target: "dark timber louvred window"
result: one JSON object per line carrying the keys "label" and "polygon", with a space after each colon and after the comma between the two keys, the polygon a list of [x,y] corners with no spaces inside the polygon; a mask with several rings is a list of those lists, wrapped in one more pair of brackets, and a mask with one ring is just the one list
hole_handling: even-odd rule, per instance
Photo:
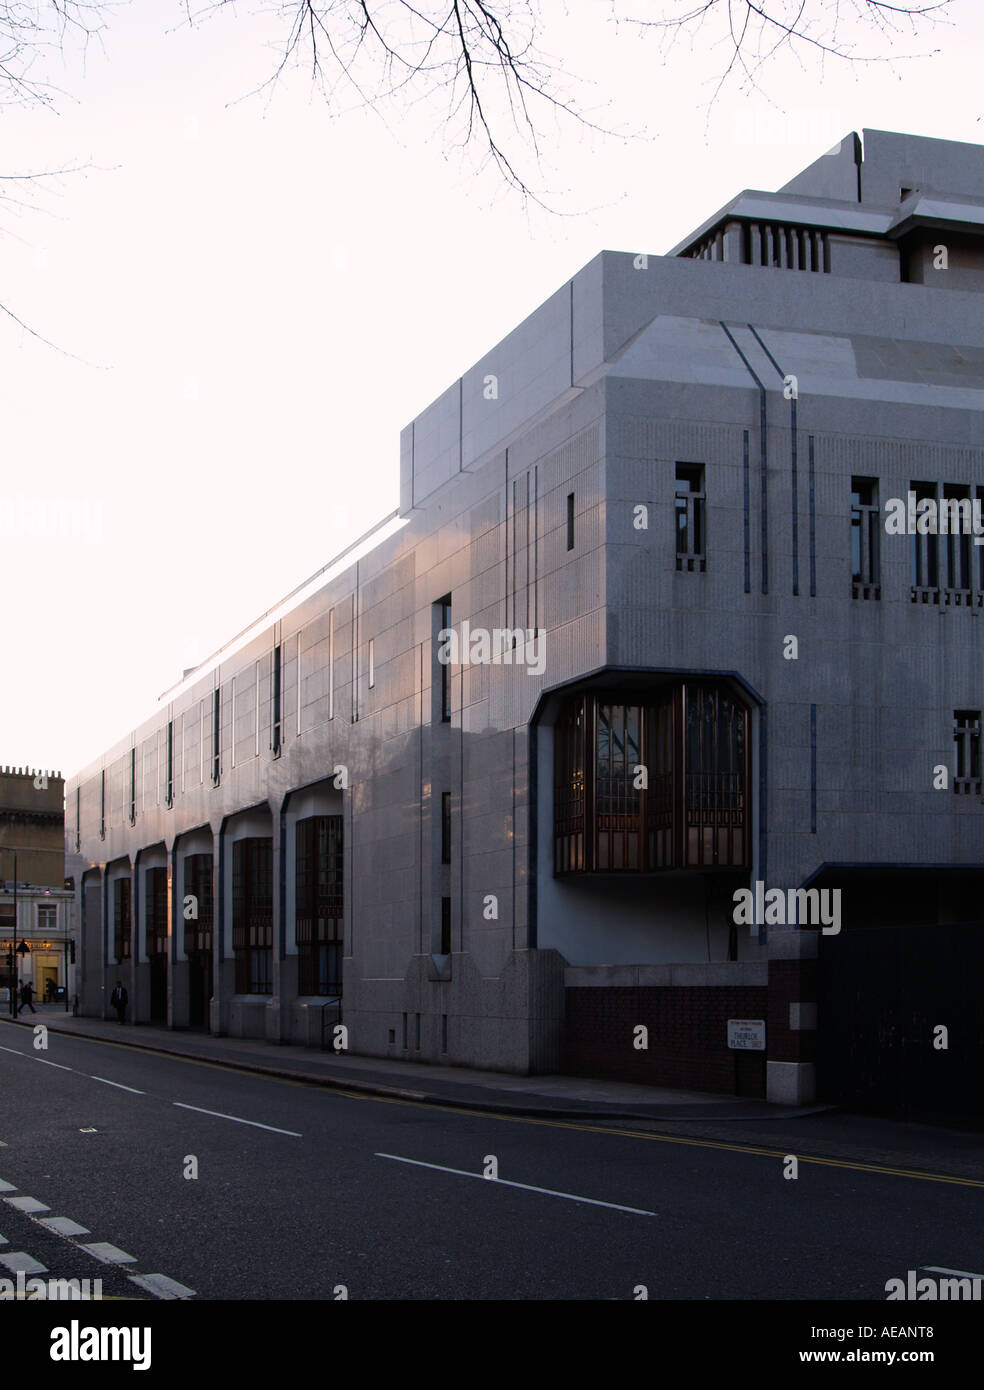
{"label": "dark timber louvred window", "polygon": [[233,947],[235,955],[235,986],[237,994],[272,994],[272,840],[264,837],[238,839],[233,844]]}
{"label": "dark timber louvred window", "polygon": [[312,816],[298,822],[296,828],[296,938],[298,950],[299,990],[300,995],[340,996],[342,992],[343,914],[343,816]]}
{"label": "dark timber louvred window", "polygon": [[750,867],[750,762],[749,709],[726,686],[713,682],[685,681],[628,701],[601,694],[583,694],[568,701],[555,726],[554,872],[558,875],[586,872],[652,872],[668,869],[744,869]]}

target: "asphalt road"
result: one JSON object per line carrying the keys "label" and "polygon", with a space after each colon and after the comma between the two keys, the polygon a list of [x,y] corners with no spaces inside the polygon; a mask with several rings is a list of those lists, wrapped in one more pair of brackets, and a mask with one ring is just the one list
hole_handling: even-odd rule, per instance
{"label": "asphalt road", "polygon": [[[933,1268],[984,1274],[984,1181],[941,1173],[933,1180],[800,1153],[797,1178],[785,1178],[787,1148],[720,1137],[706,1138],[442,1110],[426,1104],[369,1099],[49,1032],[47,1052],[35,1052],[28,1030],[0,1028],[0,1276],[11,1277],[11,1256],[25,1255],[55,1277],[104,1277],[104,1296],[216,1299],[634,1299],[643,1285],[650,1299],[885,1299],[886,1280]],[[84,1232],[58,1235],[40,1223],[65,1217]]]}

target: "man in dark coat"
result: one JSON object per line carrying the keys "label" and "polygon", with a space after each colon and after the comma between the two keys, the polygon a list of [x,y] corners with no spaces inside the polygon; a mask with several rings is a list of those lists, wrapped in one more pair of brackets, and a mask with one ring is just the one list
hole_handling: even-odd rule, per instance
{"label": "man in dark coat", "polygon": [[33,1006],[33,986],[30,982],[26,982],[22,987],[21,992],[21,1002],[22,1008],[30,1008],[32,1014],[36,1012]]}
{"label": "man in dark coat", "polygon": [[123,1024],[125,1020],[125,1015],[128,997],[127,992],[121,981],[118,980],[114,989],[111,995],[111,1004],[115,1008],[119,1023]]}

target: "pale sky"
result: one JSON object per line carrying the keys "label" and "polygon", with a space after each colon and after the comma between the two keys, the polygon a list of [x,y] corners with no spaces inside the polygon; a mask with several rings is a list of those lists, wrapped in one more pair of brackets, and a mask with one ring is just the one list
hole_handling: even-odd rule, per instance
{"label": "pale sky", "polygon": [[728,56],[709,30],[664,52],[655,38],[613,23],[603,0],[544,4],[539,46],[563,68],[562,89],[612,135],[545,120],[542,167],[522,166],[554,212],[531,206],[446,138],[441,97],[360,109],[350,93],[333,112],[302,71],[287,75],[271,95],[247,96],[272,70],[280,24],[246,5],[189,31],[177,0],[141,0],[110,15],[102,43],[43,69],[62,90],[53,110],[0,107],[0,175],[87,165],[42,187],[2,182],[0,192],[32,206],[0,200],[0,301],[61,353],[0,316],[0,763],[77,772],[154,711],[158,695],[398,504],[399,429],[601,249],[663,253],[743,188],[775,189],[850,132],[866,126],[984,144],[984,95],[979,70],[984,11],[978,0],[954,0],[948,19],[896,44],[895,51],[926,56],[863,66],[779,53],[763,72],[758,93],[731,81],[707,108]]}

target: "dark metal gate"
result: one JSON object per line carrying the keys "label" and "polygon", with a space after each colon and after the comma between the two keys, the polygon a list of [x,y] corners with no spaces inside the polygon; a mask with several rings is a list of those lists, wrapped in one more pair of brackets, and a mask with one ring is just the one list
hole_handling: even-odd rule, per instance
{"label": "dark metal gate", "polygon": [[[984,924],[858,928],[819,939],[817,1099],[854,1110],[984,1130],[981,1078],[984,1067],[984,1013],[978,997],[984,976]],[[946,1048],[938,1045],[940,1027],[946,1028]]]}

